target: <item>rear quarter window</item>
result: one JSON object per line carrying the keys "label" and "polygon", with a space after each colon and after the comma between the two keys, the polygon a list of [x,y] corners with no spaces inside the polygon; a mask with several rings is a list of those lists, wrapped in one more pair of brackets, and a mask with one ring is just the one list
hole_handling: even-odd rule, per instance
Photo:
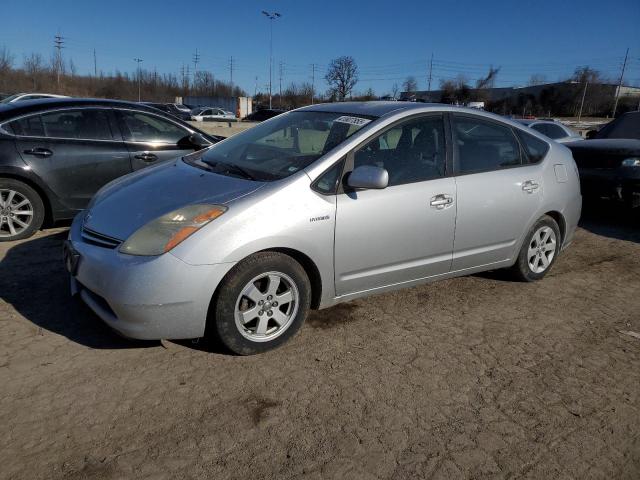
{"label": "rear quarter window", "polygon": [[521,142],[525,154],[523,159],[525,163],[532,164],[538,163],[544,159],[549,149],[549,145],[544,141],[522,130],[517,129],[517,134]]}

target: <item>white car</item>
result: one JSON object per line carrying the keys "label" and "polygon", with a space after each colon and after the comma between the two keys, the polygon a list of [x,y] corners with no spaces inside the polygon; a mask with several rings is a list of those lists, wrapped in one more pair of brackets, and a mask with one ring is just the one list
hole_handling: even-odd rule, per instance
{"label": "white car", "polygon": [[210,108],[206,107],[204,108],[197,109],[192,112],[192,121],[237,121],[236,115],[231,112],[218,108]]}
{"label": "white car", "polygon": [[68,96],[52,94],[42,93],[19,93],[10,96],[0,101],[0,103],[6,104],[7,103],[13,103],[21,101],[30,100],[42,99],[47,98],[69,98]]}
{"label": "white car", "polygon": [[516,119],[516,121],[532,129],[537,131],[559,143],[564,143],[578,141],[583,139],[579,134],[561,123],[551,120],[540,120]]}
{"label": "white car", "polygon": [[182,112],[189,113],[191,113],[192,110],[190,108],[183,104],[179,103],[175,103],[172,105],[174,105],[176,109]]}

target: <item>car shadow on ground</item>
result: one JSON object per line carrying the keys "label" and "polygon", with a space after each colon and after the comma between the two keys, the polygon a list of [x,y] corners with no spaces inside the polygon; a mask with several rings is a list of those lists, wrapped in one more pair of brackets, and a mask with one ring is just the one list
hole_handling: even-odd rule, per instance
{"label": "car shadow on ground", "polygon": [[636,243],[640,243],[640,207],[631,209],[615,202],[604,200],[593,200],[584,202],[579,226],[588,231],[595,234],[612,238],[629,241]]}
{"label": "car shadow on ground", "polygon": [[160,342],[146,342],[129,340],[121,337],[108,327],[87,307],[80,300],[70,297],[69,279],[62,260],[62,244],[67,235],[66,230],[46,236],[40,236],[16,243],[8,249],[0,264],[0,299],[13,306],[18,313],[30,321],[39,329],[43,329],[66,337],[75,342],[92,348],[105,349],[140,348],[158,346]]}
{"label": "car shadow on ground", "polygon": [[[156,341],[137,341],[121,337],[108,327],[87,307],[80,301],[71,297],[69,291],[69,279],[62,261],[62,245],[67,234],[67,230],[18,242],[9,247],[5,256],[0,262],[0,299],[13,306],[17,312],[38,327],[66,337],[75,342],[92,348],[109,349],[156,347],[161,343]],[[611,202],[590,202],[584,204],[580,227],[598,235],[640,243],[640,210],[631,211]],[[217,342],[200,340],[196,343],[188,340],[174,342],[185,347],[214,353],[229,354],[227,350]],[[313,313],[309,321],[322,325],[331,323],[334,308]],[[496,281],[514,281],[506,271],[491,271],[476,274],[476,276]]]}

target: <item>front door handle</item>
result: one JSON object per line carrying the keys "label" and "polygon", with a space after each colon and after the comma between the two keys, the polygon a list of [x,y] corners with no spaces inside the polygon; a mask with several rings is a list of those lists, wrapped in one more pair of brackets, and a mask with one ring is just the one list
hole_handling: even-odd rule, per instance
{"label": "front door handle", "polygon": [[49,149],[45,148],[41,148],[37,147],[39,148],[35,148],[24,150],[23,154],[24,153],[30,155],[38,156],[43,157],[48,157],[53,155],[53,152]]}
{"label": "front door handle", "polygon": [[531,194],[536,190],[539,188],[539,184],[531,180],[528,180],[522,183],[522,190],[530,194]]}
{"label": "front door handle", "polygon": [[445,194],[438,194],[431,198],[430,205],[435,208],[439,210],[443,209],[453,204],[453,197],[449,195]]}
{"label": "front door handle", "polygon": [[146,162],[152,162],[157,160],[158,158],[155,154],[148,152],[144,152],[142,153],[137,155],[136,154],[134,158],[142,160]]}

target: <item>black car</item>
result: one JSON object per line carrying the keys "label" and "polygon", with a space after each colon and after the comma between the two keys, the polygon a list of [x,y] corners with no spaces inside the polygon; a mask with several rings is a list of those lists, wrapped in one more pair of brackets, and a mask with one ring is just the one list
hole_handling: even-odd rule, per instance
{"label": "black car", "polygon": [[171,115],[185,121],[191,120],[191,113],[178,109],[175,104],[169,103],[160,103],[146,102],[142,102],[142,104],[151,107],[155,108]]}
{"label": "black car", "polygon": [[587,197],[605,197],[622,201],[632,207],[640,206],[640,111],[626,113],[604,126],[598,131],[592,131],[587,134],[588,140],[565,144],[572,152],[579,171],[583,196]]}
{"label": "black car", "polygon": [[196,151],[220,140],[220,138],[209,135],[174,117],[153,108],[136,103],[108,100],[63,98],[28,101],[0,106],[0,241],[15,240],[29,237],[44,224],[71,218],[85,207],[97,190],[113,179],[151,165]]}
{"label": "black car", "polygon": [[244,121],[250,121],[261,122],[269,119],[281,114],[285,112],[284,110],[274,109],[262,109],[254,112],[248,115],[241,120]]}

